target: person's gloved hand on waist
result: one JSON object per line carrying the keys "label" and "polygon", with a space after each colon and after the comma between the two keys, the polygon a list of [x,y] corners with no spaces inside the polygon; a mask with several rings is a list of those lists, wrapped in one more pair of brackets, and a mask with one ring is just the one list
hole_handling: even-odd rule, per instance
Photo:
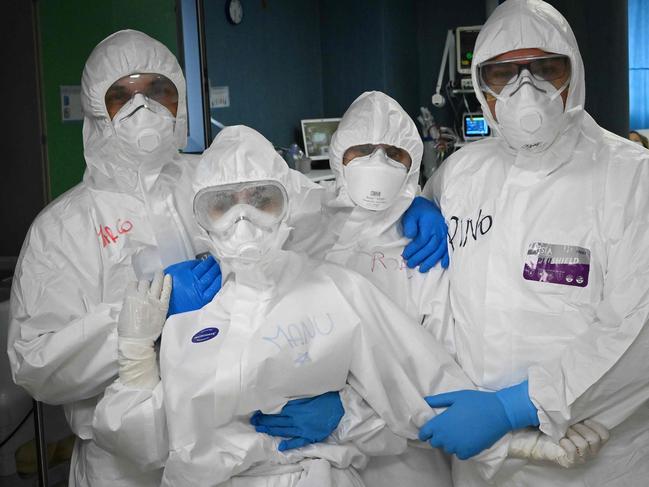
{"label": "person's gloved hand on waist", "polygon": [[520,384],[493,392],[466,390],[444,393],[426,397],[426,402],[433,408],[445,408],[447,409],[430,420],[420,429],[419,436],[420,440],[429,442],[431,446],[441,448],[463,460],[471,457],[490,447],[510,431],[527,427],[539,427],[539,422],[536,408],[530,400],[528,390],[528,382],[524,381]]}
{"label": "person's gloved hand on waist", "polygon": [[439,208],[432,202],[421,196],[417,196],[402,217],[403,234],[412,240],[405,248],[402,256],[410,269],[419,266],[420,272],[426,273],[440,261],[443,268],[448,268],[449,262],[449,257],[447,245],[447,226],[444,218]]}
{"label": "person's gloved hand on waist", "polygon": [[258,411],[252,416],[250,422],[254,425],[257,432],[285,438],[279,443],[278,451],[283,451],[322,441],[328,437],[337,427],[344,414],[344,409],[338,392],[329,392],[312,398],[297,399],[289,401],[278,414],[264,414]]}
{"label": "person's gloved hand on waist", "polygon": [[220,267],[212,255],[203,260],[195,259],[173,264],[165,269],[165,274],[170,275],[173,281],[173,288],[169,305],[168,316],[199,309],[211,301],[219,290],[221,286],[222,277]]}

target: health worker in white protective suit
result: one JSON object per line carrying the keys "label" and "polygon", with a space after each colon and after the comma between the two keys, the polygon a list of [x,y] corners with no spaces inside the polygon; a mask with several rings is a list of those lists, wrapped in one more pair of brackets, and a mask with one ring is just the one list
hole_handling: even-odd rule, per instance
{"label": "health worker in white protective suit", "polygon": [[[418,178],[423,145],[415,124],[397,102],[381,92],[366,92],[356,99],[344,115],[331,141],[330,160],[336,179],[336,190],[324,208],[327,221],[313,256],[333,262],[360,273],[381,290],[410,317],[414,326],[424,326],[442,343],[446,337],[447,350],[452,348],[448,335],[448,282],[440,265],[424,274],[408,267],[402,256],[406,239],[403,235],[401,217],[419,191]],[[449,461],[440,450],[411,447],[400,456],[387,455],[391,450],[381,450],[381,455],[370,458],[368,466],[360,472],[365,484],[369,486],[393,486],[399,483],[410,486],[451,486]],[[262,415],[254,419],[258,430],[278,435],[287,427],[304,427],[304,419],[327,418],[326,411],[313,410],[314,414],[294,417],[290,423],[292,409],[285,409],[277,415]],[[351,414],[359,409],[359,398],[349,388],[342,395],[344,410]],[[380,417],[373,422],[367,420],[362,427],[369,431],[381,430]],[[350,419],[343,417],[343,429],[350,429]]]}
{"label": "health worker in white protective suit", "polygon": [[[179,180],[189,178],[199,158],[178,155],[186,142],[187,120],[184,78],[177,60],[165,46],[140,31],[119,31],[101,42],[88,58],[82,78],[82,100],[84,112],[83,139],[87,168],[82,182],[51,203],[34,221],[26,238],[14,276],[11,298],[8,351],[14,380],[38,400],[52,404],[63,404],[70,427],[77,437],[70,470],[70,486],[159,486],[159,477],[143,474],[126,458],[106,452],[95,443],[92,422],[95,406],[105,388],[113,382],[118,372],[117,320],[122,304],[126,283],[136,278],[151,277],[156,269],[194,257],[192,241],[182,224],[173,190]],[[213,282],[218,276],[218,266],[214,265],[203,268]],[[178,276],[178,290],[184,288]]]}
{"label": "health worker in white protective suit", "polygon": [[[149,360],[164,321],[166,288],[158,277],[150,289],[144,281],[126,297],[134,304],[120,314],[119,340],[128,347],[141,348],[141,358],[122,364],[126,372],[134,368],[147,371],[136,382],[125,374],[109,388],[98,406],[93,424],[101,444],[131,457],[146,469],[164,468],[163,485],[304,486],[363,486],[356,472],[367,461],[362,442],[340,442],[333,437],[322,443],[280,452],[278,438],[256,432],[249,421],[255,411],[276,412],[290,399],[314,396],[344,388],[347,381],[384,420],[395,434],[415,440],[420,426],[434,414],[423,399],[425,392],[448,390],[471,385],[451,357],[436,340],[361,275],[334,264],[312,260],[305,255],[281,249],[291,230],[286,221],[300,206],[315,185],[301,174],[289,169],[267,140],[252,129],[241,126],[225,128],[205,153],[195,175],[194,212],[208,246],[221,263],[225,283],[214,299],[201,310],[169,316],[162,332],[159,380],[154,361]],[[289,427],[284,436],[295,436]]]}
{"label": "health worker in white protective suit", "polygon": [[[335,197],[325,205],[329,224],[321,237],[321,256],[362,274],[388,296],[413,319],[411,323],[422,326],[454,355],[454,340],[448,300],[448,276],[440,266],[424,274],[407,269],[401,255],[404,239],[401,226],[402,215],[418,192],[418,180],[422,151],[422,143],[414,123],[396,101],[381,92],[368,92],[360,96],[345,113],[331,142],[332,168],[336,176]],[[383,448],[375,439],[374,448],[382,454],[371,457],[367,467],[360,472],[365,484],[377,487],[394,485],[399,482],[409,486],[452,486],[449,459],[439,450],[427,450],[411,447],[401,456],[390,455],[394,450]],[[532,457],[566,466],[582,461],[589,452],[579,451],[569,438],[562,439],[559,446],[537,432],[518,432],[510,443],[509,451],[501,451],[511,457]],[[324,399],[313,398],[312,402],[286,406],[279,414],[261,415],[254,420],[258,430],[279,436],[288,428],[298,430],[303,437],[311,430],[320,431],[326,426],[315,422],[330,418],[327,409],[315,406]],[[365,410],[369,407],[348,387],[341,394],[346,414],[336,434],[338,438],[345,438],[369,431],[381,431],[382,419]],[[599,425],[588,421],[574,426],[593,438],[593,449],[605,442],[609,433]],[[379,202],[373,197],[378,194],[388,197]],[[363,418],[362,424],[354,424],[356,418]]]}
{"label": "health worker in white protective suit", "polygon": [[[465,372],[484,392],[461,392],[426,398],[431,406],[448,408],[423,428],[420,436],[437,446],[480,451],[512,427],[533,426],[556,440],[565,434],[569,425],[585,418],[593,418],[611,430],[610,440],[594,460],[569,470],[523,462],[500,473],[497,486],[614,486],[645,485],[649,476],[649,330],[646,325],[649,313],[649,158],[642,148],[599,127],[584,109],[585,92],[584,69],[578,46],[568,23],[552,6],[539,0],[508,0],[494,11],[477,38],[472,67],[473,83],[485,115],[498,136],[472,143],[451,156],[425,189],[439,204],[448,222],[451,250],[450,293],[457,359]],[[468,486],[484,485],[470,463],[454,462],[455,485]],[[505,414],[491,391],[514,390],[507,399],[516,406]],[[583,448],[590,448],[588,437],[582,439]]]}

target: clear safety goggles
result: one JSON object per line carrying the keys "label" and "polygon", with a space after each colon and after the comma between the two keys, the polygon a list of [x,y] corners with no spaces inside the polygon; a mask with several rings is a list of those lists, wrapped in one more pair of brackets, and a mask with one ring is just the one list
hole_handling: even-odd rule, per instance
{"label": "clear safety goggles", "polygon": [[349,147],[343,154],[343,164],[346,164],[354,159],[370,156],[375,153],[379,149],[383,149],[388,157],[393,160],[400,163],[409,168],[411,164],[411,158],[409,154],[406,150],[393,145],[383,144],[370,144],[369,143]]}
{"label": "clear safety goggles", "polygon": [[522,72],[526,69],[536,81],[554,82],[559,80],[563,83],[569,79],[571,72],[570,59],[566,55],[552,54],[541,57],[526,57],[497,61],[488,61],[481,63],[478,67],[479,78],[483,89],[487,91],[491,90],[497,94],[506,86],[517,82]]}
{"label": "clear safety goggles", "polygon": [[279,223],[286,215],[288,204],[288,198],[285,188],[276,181],[264,180],[244,183],[238,183],[208,187],[201,190],[195,196],[193,205],[195,218],[200,226],[207,231],[219,233],[225,232],[237,222],[241,220],[247,220],[263,228],[270,228]]}
{"label": "clear safety goggles", "polygon": [[105,96],[105,102],[107,110],[111,118],[138,93],[151,100],[153,100],[162,105],[175,115],[178,102],[178,93],[176,87],[173,82],[163,75],[155,73],[135,73],[123,77],[113,83],[108,89]]}

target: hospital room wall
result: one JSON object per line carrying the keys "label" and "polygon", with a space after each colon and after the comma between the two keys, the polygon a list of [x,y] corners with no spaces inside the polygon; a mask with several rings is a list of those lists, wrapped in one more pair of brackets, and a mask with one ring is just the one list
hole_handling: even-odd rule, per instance
{"label": "hospital room wall", "polygon": [[586,2],[577,2],[573,0],[547,0],[565,16],[572,28],[578,43],[585,67],[586,101],[585,108],[601,126],[623,137],[627,137],[629,128],[628,18],[628,0],[590,0]]}
{"label": "hospital room wall", "polygon": [[323,100],[325,116],[332,117],[341,116],[354,99],[364,91],[373,90],[383,91],[397,100],[412,116],[418,109],[418,76],[419,72],[415,0],[359,0],[352,2],[344,2],[337,0],[321,0],[321,23],[323,78]]}
{"label": "hospital room wall", "polygon": [[[322,71],[319,22],[320,0],[286,0],[279,2],[244,2],[244,20],[238,25],[231,25],[225,18],[225,0],[204,2],[205,15],[208,75],[211,86],[229,86],[230,106],[211,110],[212,117],[224,125],[245,124],[259,131],[276,145],[285,146],[296,140],[300,119],[322,117]],[[212,137],[218,133],[218,129],[212,126]]]}
{"label": "hospital room wall", "polygon": [[[224,125],[243,123],[258,130],[277,145],[284,146],[299,139],[299,121],[306,118],[340,117],[352,101],[365,90],[382,90],[395,97],[412,113],[417,110],[418,68],[415,5],[414,0],[288,0],[282,2],[246,3],[243,23],[236,26],[229,25],[224,14],[225,0],[205,3],[208,74],[211,86],[229,86],[230,107],[212,109],[211,116]],[[213,135],[219,130],[213,127]]]}
{"label": "hospital room wall", "polygon": [[81,181],[85,166],[82,137],[82,122],[62,122],[59,87],[63,85],[80,85],[82,72],[86,60],[95,45],[108,35],[120,29],[131,28],[143,31],[167,45],[174,53],[178,52],[175,0],[114,0],[103,2],[80,0],[41,0],[37,2],[40,27],[41,58],[49,167],[49,182],[52,199]]}
{"label": "hospital room wall", "polygon": [[[2,14],[11,21],[4,24],[0,34],[0,55],[5,66],[5,75],[0,78],[0,92],[7,94],[2,102],[5,116],[0,119],[0,129],[2,133],[2,176],[0,180],[0,226],[2,233],[0,240],[0,302],[8,300],[10,283],[7,279],[11,274],[27,230],[33,219],[43,207],[47,193],[45,181],[40,111],[37,51],[37,44],[35,40],[35,6],[30,2],[7,2],[3,5]],[[0,316],[0,333],[6,332]],[[9,393],[6,397],[11,402]]]}
{"label": "hospital room wall", "polygon": [[[418,115],[420,106],[430,106],[430,100],[433,93],[444,48],[447,30],[457,26],[478,25],[484,23],[486,15],[484,0],[467,0],[463,2],[442,2],[427,0],[391,0],[343,2],[338,0],[321,0],[321,20],[324,112],[326,116],[340,116],[349,105],[361,92],[374,89],[383,91],[396,99],[414,119]],[[452,118],[450,105],[434,114],[444,123],[449,123]]]}

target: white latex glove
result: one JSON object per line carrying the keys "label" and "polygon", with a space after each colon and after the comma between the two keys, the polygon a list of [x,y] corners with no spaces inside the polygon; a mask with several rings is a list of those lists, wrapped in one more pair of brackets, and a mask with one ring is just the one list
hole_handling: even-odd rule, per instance
{"label": "white latex glove", "polygon": [[126,291],[122,308],[118,321],[118,348],[119,378],[122,383],[134,388],[153,389],[159,381],[159,374],[154,342],[160,336],[166,317],[172,286],[171,276],[167,275],[163,277],[162,272],[158,272],[151,283],[145,280],[130,283]]}
{"label": "white latex glove", "polygon": [[565,468],[571,468],[577,465],[582,464],[596,456],[600,449],[609,439],[609,432],[604,426],[592,420],[586,420],[569,427],[565,437],[560,440],[558,444],[554,443],[551,438],[537,430],[524,430],[513,433],[509,446],[509,457],[525,459],[540,462],[550,462],[555,463]]}

